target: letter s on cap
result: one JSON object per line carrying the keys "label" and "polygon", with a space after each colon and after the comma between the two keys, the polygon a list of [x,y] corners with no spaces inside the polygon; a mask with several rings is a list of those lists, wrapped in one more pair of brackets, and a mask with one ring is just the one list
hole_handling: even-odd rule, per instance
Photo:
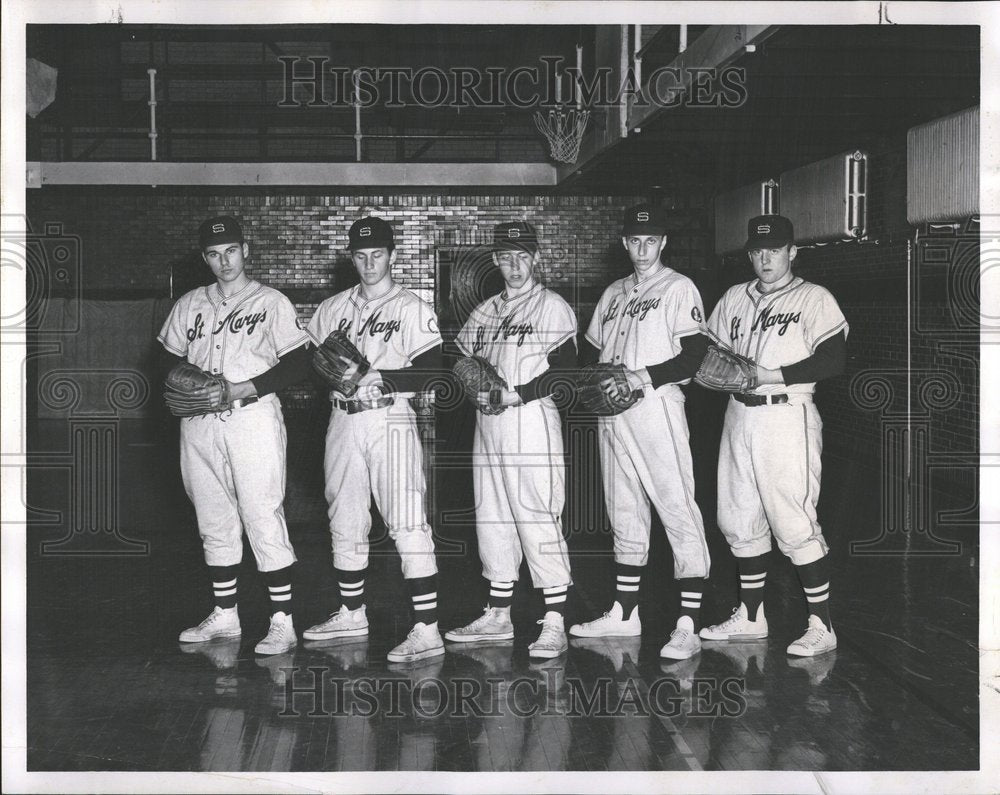
{"label": "letter s on cap", "polygon": [[649,222],[649,214],[646,212],[639,212],[636,217],[638,222]]}
{"label": "letter s on cap", "polygon": [[225,232],[225,225],[221,223],[217,223],[212,225],[212,233],[219,234]]}
{"label": "letter s on cap", "polygon": [[764,225],[758,225],[757,230],[757,234],[769,234],[771,231],[771,226],[766,224]]}
{"label": "letter s on cap", "polygon": [[371,236],[372,232],[371,227],[365,226],[360,228],[359,233],[359,237],[364,237]]}

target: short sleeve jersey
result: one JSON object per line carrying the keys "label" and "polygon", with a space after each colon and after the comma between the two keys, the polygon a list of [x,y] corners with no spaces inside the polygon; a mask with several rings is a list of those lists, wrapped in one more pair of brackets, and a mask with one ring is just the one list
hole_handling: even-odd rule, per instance
{"label": "short sleeve jersey", "polygon": [[634,273],[611,284],[601,296],[585,337],[600,351],[600,362],[620,364],[631,370],[661,363],[677,356],[681,351],[681,338],[704,331],[704,311],[700,294],[691,279],[669,267],[638,282]]}
{"label": "short sleeve jersey", "polygon": [[208,372],[220,374],[232,382],[242,382],[258,376],[275,366],[282,355],[306,343],[309,338],[300,327],[295,309],[287,297],[278,291],[251,279],[240,292],[231,296],[223,296],[216,284],[197,288],[183,295],[174,305],[157,338],[167,350]]}
{"label": "short sleeve jersey", "polygon": [[[841,332],[848,334],[849,326],[835,298],[826,288],[795,277],[788,285],[772,293],[764,294],[757,290],[757,280],[733,286],[723,295],[708,321],[709,334],[717,341],[771,370],[798,362],[812,355],[820,343]],[[812,393],[816,383],[790,385],[779,384],[759,386],[755,392]]]}
{"label": "short sleeve jersey", "polygon": [[410,366],[414,358],[436,346],[441,345],[442,340],[433,308],[410,291],[395,283],[384,296],[370,300],[364,298],[359,285],[326,299],[317,309],[307,327],[314,340],[321,343],[332,331],[343,330],[375,369],[394,370]]}
{"label": "short sleeve jersey", "polygon": [[490,362],[511,388],[525,384],[544,373],[548,368],[548,354],[570,339],[576,340],[577,322],[571,307],[561,296],[540,285],[535,285],[527,293],[509,299],[502,293],[485,301],[475,308],[456,338],[459,349],[467,356],[481,356]]}

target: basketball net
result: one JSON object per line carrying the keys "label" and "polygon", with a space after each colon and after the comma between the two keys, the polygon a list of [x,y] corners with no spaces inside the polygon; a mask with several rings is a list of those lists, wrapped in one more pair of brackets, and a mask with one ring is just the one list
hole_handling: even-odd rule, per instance
{"label": "basketball net", "polygon": [[589,120],[590,111],[561,107],[548,111],[547,115],[541,111],[536,111],[534,115],[535,124],[548,140],[552,159],[566,163],[575,163],[578,157],[582,138]]}

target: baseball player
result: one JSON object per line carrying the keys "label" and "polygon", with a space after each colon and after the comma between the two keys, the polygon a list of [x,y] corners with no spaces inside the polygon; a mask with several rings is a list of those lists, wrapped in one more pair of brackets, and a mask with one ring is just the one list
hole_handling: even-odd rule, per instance
{"label": "baseball player", "polygon": [[635,636],[642,634],[637,600],[641,576],[649,555],[650,501],[656,506],[674,556],[674,574],[680,590],[680,611],[676,626],[659,655],[672,660],[688,659],[700,651],[698,624],[704,580],[708,575],[710,563],[701,514],[694,500],[694,479],[681,384],[690,382],[709,344],[703,332],[703,308],[698,290],[690,279],[663,264],[661,258],[666,242],[666,216],[660,207],[639,204],[625,211],[621,240],[632,262],[634,273],[609,285],[599,301],[585,338],[599,351],[599,361],[625,365],[630,388],[643,391],[643,398],[619,415],[599,418],[598,439],[605,497],[613,529],[616,570],[616,598],[610,610],[596,620],[572,626],[569,634],[582,637]]}
{"label": "baseball player", "polygon": [[749,394],[733,393],[726,412],[718,462],[718,523],[738,561],[740,602],[728,620],[700,631],[705,640],[739,640],[767,638],[768,628],[762,605],[772,531],[782,552],[794,562],[809,610],[807,632],[786,648],[789,655],[810,657],[834,650],[837,643],[829,615],[828,547],[817,521],[816,507],[820,488],[821,420],[812,399],[816,382],[844,371],[848,325],[834,297],[824,288],[794,276],[791,269],[797,253],[791,220],[777,214],[750,218],[745,248],[758,278],[727,290],[709,318],[708,331],[717,342],[757,362],[758,386]]}
{"label": "baseball player", "polygon": [[199,642],[242,634],[237,611],[237,579],[243,551],[242,530],[246,531],[258,567],[267,583],[272,611],[268,635],[255,646],[257,654],[278,654],[295,647],[297,641],[292,619],[291,567],[295,560],[284,516],[286,434],[280,403],[275,392],[306,377],[309,366],[305,348],[307,336],[299,327],[294,307],[283,294],[250,278],[245,271],[250,251],[239,222],[229,215],[207,219],[198,230],[202,256],[216,277],[216,284],[191,290],[177,301],[157,337],[168,353],[211,373],[225,376],[233,399],[232,411],[180,419],[180,462],[185,489],[195,508],[206,561],[213,584],[215,607],[206,620],[180,634],[180,642]]}
{"label": "baseball player", "polygon": [[[561,517],[565,499],[563,445],[559,415],[552,394],[556,372],[570,373],[576,366],[576,318],[568,303],[536,280],[540,257],[536,230],[527,222],[510,222],[495,226],[493,260],[504,278],[505,290],[476,307],[455,340],[462,354],[486,358],[510,386],[501,395],[503,412],[478,414],[473,449],[478,547],[489,596],[483,615],[466,626],[449,631],[444,637],[451,642],[513,639],[510,607],[522,557],[526,557],[534,586],[540,590],[544,609],[541,634],[529,647],[530,657],[553,658],[567,650],[563,612],[571,579],[566,543],[562,535]],[[489,392],[480,393],[481,404],[488,405]]]}
{"label": "baseball player", "polygon": [[417,621],[406,639],[387,654],[389,662],[409,662],[445,653],[437,622],[437,571],[433,538],[424,510],[426,486],[415,414],[407,398],[424,390],[440,374],[442,341],[433,308],[394,281],[390,272],[396,256],[392,226],[380,217],[366,217],[354,223],[349,232],[349,249],[361,283],[322,302],[307,327],[315,340],[323,340],[336,329],[346,332],[371,366],[358,391],[350,400],[336,390],[331,391],[332,411],[327,434],[324,467],[334,565],[342,606],[325,621],[306,630],[303,638],[320,641],[368,634],[364,589],[369,555],[370,506],[372,495],[401,557],[402,568]]}

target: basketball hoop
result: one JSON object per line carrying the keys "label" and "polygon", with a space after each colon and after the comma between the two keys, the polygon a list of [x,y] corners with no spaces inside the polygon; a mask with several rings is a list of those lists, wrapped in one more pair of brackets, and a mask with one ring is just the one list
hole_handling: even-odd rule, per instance
{"label": "basketball hoop", "polygon": [[541,111],[536,111],[534,118],[537,128],[544,134],[550,145],[550,152],[552,159],[565,163],[575,163],[578,157],[582,138],[589,120],[590,111],[561,107],[548,111],[547,115]]}

